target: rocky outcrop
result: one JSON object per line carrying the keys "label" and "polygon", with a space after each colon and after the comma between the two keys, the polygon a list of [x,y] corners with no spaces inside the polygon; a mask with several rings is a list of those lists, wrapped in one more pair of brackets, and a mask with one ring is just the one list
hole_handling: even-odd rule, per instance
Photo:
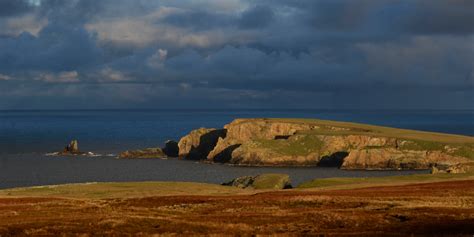
{"label": "rocky outcrop", "polygon": [[467,167],[463,165],[459,164],[450,165],[436,164],[431,167],[431,174],[438,174],[449,173],[453,174],[466,173],[467,171]]}
{"label": "rocky outcrop", "polygon": [[234,179],[228,182],[223,183],[222,185],[227,186],[231,186],[239,188],[247,188],[252,187],[252,185],[255,179],[255,176],[243,176]]}
{"label": "rocky outcrop", "polygon": [[[454,144],[445,144],[441,142],[430,140],[425,141],[409,138],[418,136],[417,131],[412,131],[355,124],[316,120],[266,119],[238,119],[225,126],[223,130],[207,129],[201,128],[190,133],[179,142],[180,157],[203,159],[213,162],[231,163],[237,165],[276,166],[333,166],[345,169],[427,169],[436,164],[458,164],[470,161],[466,154],[474,154],[474,145]],[[431,139],[432,134],[421,134],[420,137],[427,137]],[[410,136],[404,137],[403,133],[409,132]]]}
{"label": "rocky outcrop", "polygon": [[167,156],[163,150],[164,149],[158,148],[145,148],[147,149],[139,150],[127,151],[120,153],[118,157],[122,159],[151,159],[162,158],[166,158]]}
{"label": "rocky outcrop", "polygon": [[71,141],[69,145],[65,147],[64,152],[68,152],[75,153],[80,152],[78,146],[78,141],[76,140],[72,140],[74,141]]}
{"label": "rocky outcrop", "polygon": [[79,149],[78,142],[77,140],[72,140],[61,152],[57,152],[57,155],[81,155],[86,154],[85,152],[81,152]]}
{"label": "rocky outcrop", "polygon": [[[348,131],[348,128],[342,128],[324,125],[317,125],[309,123],[297,123],[267,120],[263,119],[237,119],[230,124],[226,125],[227,133],[226,137],[219,139],[216,145],[206,158],[216,162],[228,162],[233,164],[248,165],[289,166],[302,166],[317,165],[321,162],[326,165],[341,166],[343,157],[340,157],[352,148],[396,146],[396,139],[392,138],[376,137],[361,135],[350,135],[346,136],[336,135],[326,135],[318,134],[317,131],[323,131],[327,133],[335,131]],[[330,158],[335,158],[331,160],[339,160],[338,162],[328,161]]]}
{"label": "rocky outcrop", "polygon": [[[314,159],[313,154],[305,157],[300,155],[288,155],[282,156],[276,155],[273,150],[259,145],[259,140],[282,140],[286,140],[298,131],[305,130],[310,130],[318,127],[310,124],[292,124],[284,122],[270,122],[264,119],[237,119],[224,127],[227,131],[225,138],[219,139],[216,145],[208,155],[206,159],[217,162],[227,162],[235,164],[262,165],[284,165],[288,163],[295,163],[294,160],[311,160],[314,164]],[[269,160],[275,158],[271,161]]]}
{"label": "rocky outcrop", "polygon": [[175,141],[169,140],[165,142],[165,146],[162,148],[149,148],[138,150],[133,150],[127,151],[120,153],[118,157],[124,159],[134,159],[132,158],[141,159],[162,158],[173,157],[177,157],[179,152],[178,143]]}
{"label": "rocky outcrop", "polygon": [[201,128],[191,131],[189,134],[181,138],[178,144],[179,152],[179,157],[182,158],[196,160],[206,158],[209,153],[213,150],[217,143],[219,138],[223,138],[226,134],[226,130],[222,129],[216,129]]}
{"label": "rocky outcrop", "polygon": [[169,140],[165,142],[165,147],[163,148],[163,152],[169,157],[178,157],[179,153],[179,149],[177,141]]}
{"label": "rocky outcrop", "polygon": [[245,176],[237,178],[229,182],[221,184],[227,186],[231,186],[241,188],[266,189],[288,189],[292,187],[289,176],[285,174],[262,174],[255,176]]}
{"label": "rocky outcrop", "polygon": [[350,151],[348,156],[343,160],[342,168],[349,169],[428,169],[434,165],[450,166],[468,161],[465,158],[457,157],[438,151],[427,151],[407,150],[403,150],[392,148],[378,148],[373,149],[359,149]]}
{"label": "rocky outcrop", "polygon": [[311,130],[316,129],[321,127],[312,124],[298,123],[294,123],[275,121],[264,119],[236,119],[230,124],[229,124],[224,127],[227,131],[227,135],[226,138],[231,139],[237,139],[243,141],[247,140],[264,139],[283,139],[289,136],[293,135],[298,131]]}

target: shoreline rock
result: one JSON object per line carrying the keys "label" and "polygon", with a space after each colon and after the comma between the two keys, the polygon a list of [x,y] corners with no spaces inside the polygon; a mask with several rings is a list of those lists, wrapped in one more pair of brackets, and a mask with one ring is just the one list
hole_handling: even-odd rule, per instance
{"label": "shoreline rock", "polygon": [[147,149],[125,151],[119,154],[117,158],[124,159],[162,159],[167,157],[167,156],[163,151],[161,148],[145,148]]}
{"label": "shoreline rock", "polygon": [[165,154],[169,157],[178,157],[179,155],[179,149],[178,142],[177,142],[173,140],[167,140],[165,143],[165,147],[163,148],[162,149]]}
{"label": "shoreline rock", "polygon": [[263,174],[255,176],[244,176],[236,178],[231,181],[223,183],[222,185],[227,186],[231,186],[240,188],[244,189],[248,188],[257,189],[288,189],[292,188],[290,177],[286,174],[276,174],[270,173],[268,174]]}
{"label": "shoreline rock", "polygon": [[123,152],[118,155],[118,158],[123,159],[165,159],[169,157],[177,157],[178,155],[178,145],[177,141],[169,140],[165,142],[165,146],[162,148],[149,148],[134,150],[128,150]]}

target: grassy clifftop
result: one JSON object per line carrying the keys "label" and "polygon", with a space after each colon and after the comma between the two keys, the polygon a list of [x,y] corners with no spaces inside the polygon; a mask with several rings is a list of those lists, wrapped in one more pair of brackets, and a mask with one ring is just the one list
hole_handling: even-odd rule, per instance
{"label": "grassy clifftop", "polygon": [[[249,119],[237,119],[224,127],[219,137],[213,137],[212,142],[208,142],[204,145],[209,152],[201,154],[201,158],[217,162],[225,162],[239,165],[272,166],[307,166],[328,165],[340,167],[347,169],[426,169],[438,165],[447,166],[474,161],[474,137],[450,134],[410,130],[364,124],[313,119],[269,118],[251,118]],[[194,137],[192,147],[203,147],[203,141],[206,135],[199,137]],[[193,131],[187,137],[192,136]],[[189,153],[188,149],[183,153]],[[212,147],[207,146],[212,143]]]}
{"label": "grassy clifftop", "polygon": [[[421,131],[388,127],[357,123],[333,121],[328,120],[310,119],[276,118],[269,118],[264,120],[275,122],[279,122],[301,124],[309,124],[321,127],[309,133],[316,134],[339,135],[363,135],[380,136],[416,140],[420,140],[434,142],[456,144],[474,144],[474,137],[468,136],[431,132]],[[242,122],[252,122],[252,118],[248,120],[242,120]]]}

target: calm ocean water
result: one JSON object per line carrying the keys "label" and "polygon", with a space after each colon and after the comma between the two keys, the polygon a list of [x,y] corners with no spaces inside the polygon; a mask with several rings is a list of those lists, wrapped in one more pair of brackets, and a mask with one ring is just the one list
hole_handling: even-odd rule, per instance
{"label": "calm ocean water", "polygon": [[295,183],[319,177],[347,176],[352,177],[393,175],[411,173],[397,171],[385,172],[344,171],[331,168],[249,168],[220,165],[200,164],[195,162],[172,160],[117,160],[112,157],[72,158],[46,157],[45,153],[61,150],[71,139],[78,139],[81,150],[104,154],[114,154],[127,149],[161,146],[166,139],[178,139],[194,128],[203,127],[221,127],[236,118],[267,117],[289,117],[326,119],[365,123],[420,130],[460,134],[474,136],[474,110],[445,111],[441,110],[403,111],[313,110],[125,110],[81,111],[0,111],[0,188],[77,182],[116,181],[170,180],[220,183],[237,176],[270,172],[281,172],[290,174]]}

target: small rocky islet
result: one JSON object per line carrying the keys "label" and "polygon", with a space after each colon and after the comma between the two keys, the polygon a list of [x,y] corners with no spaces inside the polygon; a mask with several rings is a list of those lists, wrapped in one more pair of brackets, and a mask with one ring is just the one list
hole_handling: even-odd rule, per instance
{"label": "small rocky islet", "polygon": [[91,152],[84,152],[79,149],[79,142],[76,140],[72,140],[67,146],[66,145],[62,151],[60,151],[46,154],[48,155],[59,156],[80,156],[78,155],[87,156],[96,156],[98,155]]}
{"label": "small rocky islet", "polygon": [[[192,131],[177,141],[168,140],[163,148],[148,148],[140,150],[131,150],[120,153],[118,157],[123,159],[142,158],[158,158],[177,157],[181,159],[196,160],[213,163],[221,163],[245,166],[284,166],[288,167],[309,166],[328,166],[351,170],[392,170],[431,169],[435,173],[463,173],[474,162],[474,137],[402,129],[362,124],[311,119],[276,119],[259,118],[255,119],[237,119],[220,129],[212,128],[200,128]],[[76,144],[71,143],[61,154],[79,154]]]}

